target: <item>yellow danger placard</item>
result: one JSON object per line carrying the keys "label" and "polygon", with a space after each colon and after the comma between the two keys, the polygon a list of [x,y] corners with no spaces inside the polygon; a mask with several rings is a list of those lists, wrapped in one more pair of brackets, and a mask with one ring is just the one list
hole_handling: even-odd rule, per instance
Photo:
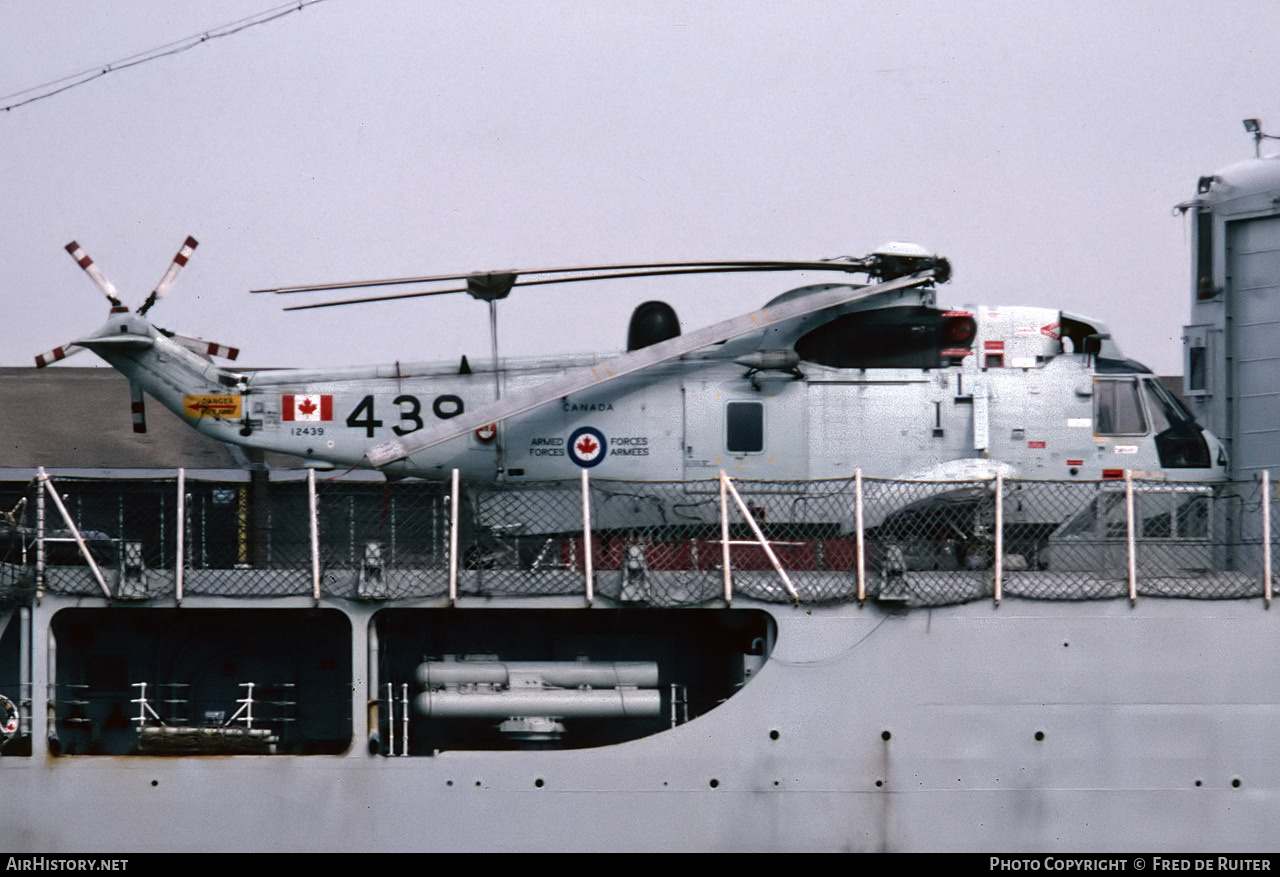
{"label": "yellow danger placard", "polygon": [[241,397],[236,395],[183,395],[183,414],[190,418],[202,418],[206,417],[223,418],[240,418],[242,413],[241,404]]}

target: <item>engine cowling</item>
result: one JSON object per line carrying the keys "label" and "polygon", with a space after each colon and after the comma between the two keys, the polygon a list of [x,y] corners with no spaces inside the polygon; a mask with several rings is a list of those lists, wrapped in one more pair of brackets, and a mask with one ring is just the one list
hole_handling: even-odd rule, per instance
{"label": "engine cowling", "polygon": [[634,351],[679,336],[681,332],[678,316],[672,306],[662,301],[647,301],[637,306],[632,314],[628,330],[627,351]]}

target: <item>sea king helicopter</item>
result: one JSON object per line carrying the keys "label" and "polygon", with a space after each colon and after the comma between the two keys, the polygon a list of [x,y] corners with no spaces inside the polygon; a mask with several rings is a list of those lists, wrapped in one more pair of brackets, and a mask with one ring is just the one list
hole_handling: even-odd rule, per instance
{"label": "sea king helicopter", "polygon": [[[949,261],[913,244],[890,243],[866,256],[813,261],[739,261],[629,264],[443,275],[254,290],[282,294],[393,287],[410,290],[291,307],[287,310],[465,292],[489,305],[493,360],[317,370],[236,370],[215,364],[212,357],[235,359],[237,350],[156,327],[147,314],[169,290],[198,243],[189,237],[152,293],[134,313],[86,253],[74,242],[66,248],[111,303],[110,317],[98,331],[36,358],[41,367],[88,348],[131,380],[135,430],[145,431],[144,394],[149,394],[200,432],[224,442],[296,456],[313,468],[373,468],[392,478],[447,479],[455,469],[470,483],[506,490],[580,477],[645,482],[709,483],[724,473],[735,479],[783,483],[854,477],[948,482],[1004,478],[1094,481],[1136,475],[1180,481],[1214,481],[1226,477],[1226,452],[1147,368],[1125,357],[1103,324],[1082,316],[1044,307],[942,307],[935,289],[950,278]],[[863,275],[867,283],[826,283],[790,289],[750,313],[683,334],[675,310],[666,302],[648,301],[634,309],[624,353],[501,361],[497,355],[496,305],[520,286],[680,274],[800,271]],[[670,512],[637,503],[634,516],[600,524],[619,527],[673,520]],[[575,510],[557,521],[554,514],[522,525],[542,533],[573,531]]]}

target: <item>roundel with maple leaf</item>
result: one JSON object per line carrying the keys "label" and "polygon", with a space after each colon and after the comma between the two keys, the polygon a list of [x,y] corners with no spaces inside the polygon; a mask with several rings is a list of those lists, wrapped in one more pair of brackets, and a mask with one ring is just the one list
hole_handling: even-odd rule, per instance
{"label": "roundel with maple leaf", "polygon": [[573,462],[581,467],[586,468],[594,467],[603,461],[607,453],[607,442],[602,432],[592,427],[581,427],[571,434],[568,441],[568,453]]}
{"label": "roundel with maple leaf", "polygon": [[17,734],[20,724],[20,714],[18,708],[6,697],[0,694],[0,740],[8,740]]}

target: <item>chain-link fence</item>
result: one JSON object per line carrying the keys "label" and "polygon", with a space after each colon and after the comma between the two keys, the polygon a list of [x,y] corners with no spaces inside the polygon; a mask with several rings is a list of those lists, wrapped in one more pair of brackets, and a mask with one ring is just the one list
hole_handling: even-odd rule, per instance
{"label": "chain-link fence", "polygon": [[397,600],[478,595],[589,595],[646,606],[698,605],[740,596],[773,601],[825,602],[869,599],[913,605],[938,605],[1004,596],[1072,600],[1145,595],[1213,599],[1268,596],[1269,549],[1277,530],[1259,482],[1079,481],[930,482],[859,479],[801,482],[699,482],[549,482],[517,487],[461,486],[420,481],[272,480],[260,475],[236,484],[183,479],[52,479],[0,489],[4,541],[0,546],[0,600],[25,600],[36,591],[129,599],[176,595],[262,596],[305,595],[371,600]]}

